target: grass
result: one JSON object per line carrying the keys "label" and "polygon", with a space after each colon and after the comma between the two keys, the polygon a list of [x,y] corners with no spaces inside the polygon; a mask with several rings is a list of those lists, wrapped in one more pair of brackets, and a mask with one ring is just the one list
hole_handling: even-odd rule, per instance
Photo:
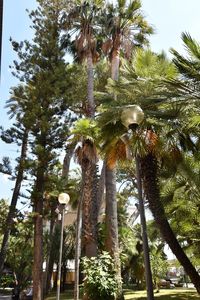
{"label": "grass", "polygon": [[[200,300],[200,296],[196,293],[194,289],[180,289],[166,290],[162,289],[159,293],[155,293],[155,300]],[[145,300],[147,299],[146,295],[146,291],[136,291],[126,290],[125,293],[125,299],[128,300]],[[65,293],[61,294],[61,300],[73,300],[73,292],[71,291],[66,291]],[[44,300],[55,300],[56,298],[56,293],[53,293]]]}
{"label": "grass", "polygon": [[[200,300],[200,296],[196,293],[194,289],[190,290],[176,289],[171,290],[165,289],[167,290],[162,289],[164,290],[160,290],[160,292],[154,294],[155,298],[155,300]],[[125,293],[125,299],[128,300],[145,300],[147,299],[146,295],[146,291],[137,291],[135,292],[129,291]]]}
{"label": "grass", "polygon": [[[60,300],[73,300],[73,291],[65,291],[65,293],[61,293],[61,295]],[[55,300],[56,298],[56,292],[52,292],[47,298],[44,299],[46,300]]]}

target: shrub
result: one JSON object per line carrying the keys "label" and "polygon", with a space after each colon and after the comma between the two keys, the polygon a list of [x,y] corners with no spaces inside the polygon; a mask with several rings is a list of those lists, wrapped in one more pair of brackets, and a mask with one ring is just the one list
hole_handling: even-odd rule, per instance
{"label": "shrub", "polygon": [[86,257],[83,258],[82,263],[84,271],[85,276],[84,281],[84,287],[85,291],[89,297],[90,300],[110,300],[115,299],[118,287],[117,286],[116,275],[116,271],[114,267],[114,260],[107,252],[103,252],[102,254],[97,257],[88,258]]}

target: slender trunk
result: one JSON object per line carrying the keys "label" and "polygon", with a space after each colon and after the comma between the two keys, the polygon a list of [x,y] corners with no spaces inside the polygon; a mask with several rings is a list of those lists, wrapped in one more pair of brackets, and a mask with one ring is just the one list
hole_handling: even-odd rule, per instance
{"label": "slender trunk", "polygon": [[144,189],[149,205],[151,211],[154,217],[156,223],[164,239],[168,244],[171,250],[174,254],[180,263],[184,268],[185,271],[188,275],[196,288],[198,293],[200,294],[200,277],[197,271],[188,258],[178,242],[172,230],[166,217],[164,208],[162,203],[160,197],[158,182],[157,177],[158,169],[157,160],[153,153],[150,153],[144,157],[140,159],[141,161],[142,177],[143,179]]}
{"label": "slender trunk", "polygon": [[[82,219],[82,200],[83,202],[82,196],[81,196],[79,201],[77,213],[76,231],[76,235],[75,260],[75,274],[74,293],[74,300],[79,300],[79,268],[81,252],[81,237]],[[81,191],[81,195],[83,192],[84,191]]]}
{"label": "slender trunk", "polygon": [[98,212],[94,210],[96,201],[95,201],[92,194],[93,192],[93,181],[95,174],[96,170],[96,166],[91,162],[87,160],[84,164],[84,178],[85,176],[83,191],[83,243],[85,250],[85,255],[88,257],[93,257],[97,256],[97,224],[93,221],[97,218],[93,215]]}
{"label": "slender trunk", "polygon": [[145,268],[145,276],[147,292],[147,298],[148,300],[152,300],[154,299],[153,286],[152,275],[150,262],[149,251],[146,222],[145,214],[143,197],[142,188],[142,184],[140,172],[140,165],[139,158],[136,154],[135,161],[136,159],[136,171],[137,179],[138,193],[139,205],[139,209],[141,224],[142,233],[143,249],[144,260]]}
{"label": "slender trunk", "polygon": [[118,80],[119,74],[120,59],[119,54],[119,49],[115,49],[117,50],[114,50],[112,54],[111,65],[111,78],[114,80]]}
{"label": "slender trunk", "polygon": [[106,246],[107,252],[108,250],[113,257],[117,251],[118,254],[119,253],[118,244],[118,227],[117,212],[116,191],[116,178],[115,169],[113,170],[106,166],[105,174],[106,182],[106,211],[105,209],[106,215],[106,221],[105,219],[106,227]]}
{"label": "slender trunk", "polygon": [[66,177],[66,178],[68,182],[68,177],[70,164],[73,154],[75,146],[73,145],[68,145],[65,150],[65,156],[63,162],[62,176],[65,177]]}
{"label": "slender trunk", "polygon": [[60,293],[61,283],[62,273],[61,275],[62,267],[62,261],[63,245],[64,222],[65,210],[66,206],[65,204],[61,204],[62,206],[62,212],[61,227],[60,244],[59,251],[59,255],[58,270],[57,287],[57,289],[56,300],[60,300]]}
{"label": "slender trunk", "polygon": [[3,240],[1,248],[0,257],[0,277],[1,277],[3,269],[6,256],[6,254],[9,244],[9,239],[10,233],[13,223],[13,219],[15,216],[16,207],[19,196],[21,185],[23,180],[24,166],[27,150],[28,134],[28,130],[25,130],[22,142],[21,154],[20,159],[16,181],[12,197],[6,222],[7,225],[4,232]]}
{"label": "slender trunk", "polygon": [[36,200],[35,203],[35,210],[34,231],[34,254],[33,275],[33,300],[42,300],[43,298],[42,292],[43,290],[43,283],[42,285],[43,279],[43,269],[42,271],[43,257],[43,238],[42,240],[43,232],[43,216],[42,218],[43,210],[43,200],[41,195],[41,198]]}
{"label": "slender trunk", "polygon": [[117,207],[116,194],[116,170],[114,169],[110,169],[108,165],[107,164],[105,172],[106,186],[106,221],[105,219],[106,225],[106,241],[105,243],[106,249],[111,255],[114,258],[116,271],[116,279],[118,283],[118,292],[117,299],[120,299],[122,296],[122,292],[121,271],[121,267],[119,253],[118,229]]}
{"label": "slender trunk", "polygon": [[[123,299],[122,285],[121,276],[121,267],[119,255],[118,229],[117,210],[116,187],[116,169],[110,169],[106,162],[105,176],[106,196],[106,228],[107,232],[106,243],[106,248],[114,258],[115,262],[116,275],[118,283],[117,299]],[[118,80],[119,74],[119,48],[113,50],[112,54],[111,63],[111,78],[114,80]]]}
{"label": "slender trunk", "polygon": [[101,214],[101,210],[103,202],[104,195],[105,183],[105,173],[106,165],[106,161],[103,162],[103,166],[102,168],[100,177],[98,183],[97,200],[97,217],[99,218]]}
{"label": "slender trunk", "polygon": [[67,268],[66,264],[63,264],[62,271],[62,278],[61,276],[62,280],[62,284],[61,291],[64,292],[65,291],[66,279],[67,272]]}
{"label": "slender trunk", "polygon": [[44,294],[47,295],[49,292],[51,288],[51,281],[55,259],[54,248],[54,237],[55,233],[56,221],[55,210],[57,206],[57,203],[55,203],[51,208],[51,212],[50,231],[50,237],[49,254],[47,259],[46,270],[46,281],[44,285],[45,286],[44,290]]}
{"label": "slender trunk", "polygon": [[[84,175],[83,200],[83,242],[85,249],[85,255],[88,257],[97,256],[97,232],[96,230],[97,224],[94,223],[94,220],[97,219],[94,214],[98,212],[95,210],[97,201],[95,193],[94,185],[94,179],[97,175],[96,170],[96,165],[91,161],[87,159],[83,159],[83,163],[82,167],[84,170]],[[91,50],[89,51],[87,57],[87,74],[88,78],[87,95],[87,117],[94,118],[95,113],[94,94],[93,96],[94,88],[93,62]]]}
{"label": "slender trunk", "polygon": [[90,51],[87,56],[87,79],[88,77],[87,84],[87,113],[88,117],[89,117],[93,118],[95,113],[94,93],[94,80],[93,67],[93,63],[92,54]]}
{"label": "slender trunk", "polygon": [[[55,210],[57,206],[57,203],[55,203],[53,207],[51,209],[51,218],[50,237],[50,242],[49,253],[47,261],[46,281],[44,285],[45,286],[44,291],[45,295],[47,295],[50,290],[51,286],[51,280],[53,271],[54,261],[55,263],[54,238],[55,229],[56,221],[55,223],[56,218],[55,214]],[[62,176],[65,177],[66,182],[67,184],[68,179],[69,169],[71,160],[74,150],[74,145],[68,145],[65,150],[65,156],[63,162]]]}
{"label": "slender trunk", "polygon": [[34,252],[33,273],[33,300],[42,300],[43,298],[43,243],[43,196],[45,180],[44,178],[45,172],[45,168],[39,164],[37,172],[36,180],[35,189],[33,193],[34,209],[35,216],[34,217]]}
{"label": "slender trunk", "polygon": [[[94,220],[99,218],[94,216],[94,213],[98,214],[98,212],[95,208],[97,204],[97,200],[96,196],[95,189],[93,189],[93,178],[96,178],[97,174],[96,171],[96,167],[92,161],[87,160],[83,159],[82,168],[84,171],[85,180],[84,178],[83,197],[83,244],[85,248],[85,255],[88,257],[93,257],[97,256],[97,224],[98,223],[94,224]],[[94,91],[94,82],[93,65],[93,61],[92,52],[88,49],[87,58],[87,97],[86,112],[86,116],[92,119],[95,115]],[[85,299],[89,298],[85,293]]]}

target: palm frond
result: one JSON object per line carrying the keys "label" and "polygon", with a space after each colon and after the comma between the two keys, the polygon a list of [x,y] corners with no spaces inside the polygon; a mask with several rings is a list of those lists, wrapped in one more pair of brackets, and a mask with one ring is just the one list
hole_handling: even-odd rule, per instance
{"label": "palm frond", "polygon": [[183,32],[181,38],[182,36],[182,39],[184,43],[185,47],[187,51],[191,57],[193,59],[197,61],[199,61],[200,59],[200,46],[198,42],[194,39],[193,39],[189,33],[185,32]]}

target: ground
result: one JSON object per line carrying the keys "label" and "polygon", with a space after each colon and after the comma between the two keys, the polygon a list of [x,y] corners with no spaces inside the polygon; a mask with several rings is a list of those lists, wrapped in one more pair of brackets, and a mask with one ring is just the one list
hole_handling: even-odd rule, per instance
{"label": "ground", "polygon": [[[200,300],[200,296],[196,293],[194,289],[185,289],[187,290],[181,289],[175,289],[171,290],[160,290],[160,292],[159,293],[155,293],[155,299],[158,300]],[[125,299],[128,300],[145,300],[147,299],[145,291],[132,291],[129,290],[125,291]],[[73,293],[71,292],[67,292],[61,295],[61,300],[73,300]],[[55,300],[56,296],[54,292],[52,295],[46,298],[46,300]]]}
{"label": "ground", "polygon": [[[178,289],[174,289],[172,290],[160,290],[160,292],[154,294],[156,300],[200,300],[200,296],[193,290],[195,289],[189,290]],[[142,291],[134,292],[134,293],[129,291],[129,292],[126,293],[125,299],[128,300],[145,300],[147,299],[146,294],[146,292]]]}

